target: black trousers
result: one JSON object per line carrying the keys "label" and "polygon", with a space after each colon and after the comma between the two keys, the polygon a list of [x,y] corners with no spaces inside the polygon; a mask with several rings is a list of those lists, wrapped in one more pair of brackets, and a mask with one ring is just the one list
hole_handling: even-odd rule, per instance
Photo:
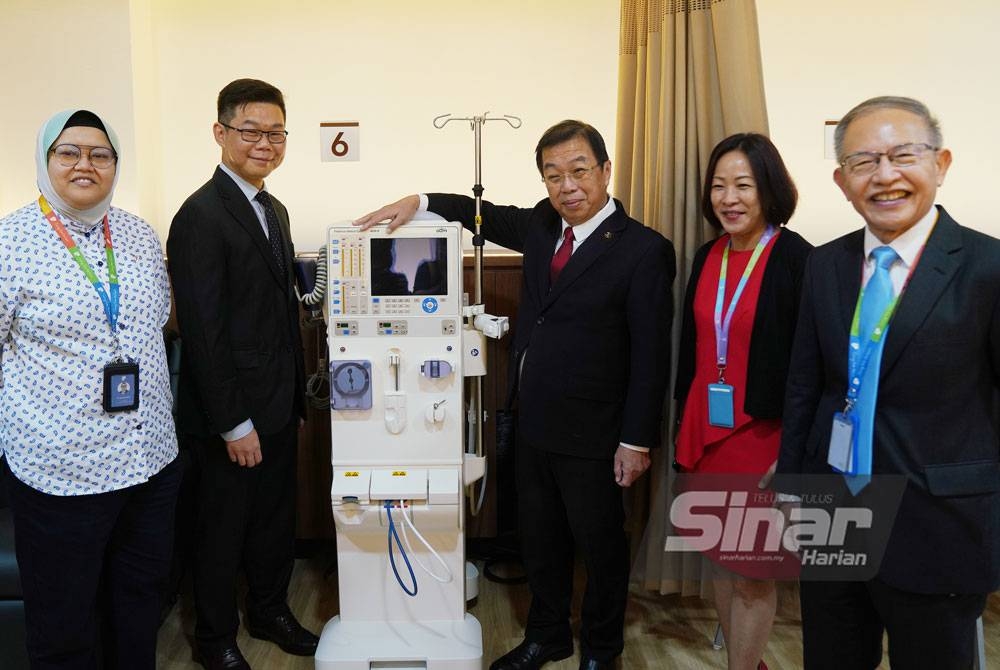
{"label": "black trousers", "polygon": [[569,624],[575,549],[579,549],[586,567],[587,581],[582,603],[580,644],[583,655],[609,662],[622,652],[624,645],[623,631],[628,586],[629,550],[624,530],[623,490],[614,482],[613,461],[581,458],[544,452],[526,444],[522,438],[517,450],[517,483],[522,554],[532,595],[525,636],[530,641],[572,645],[572,634]]}
{"label": "black trousers", "polygon": [[[2,460],[14,523],[16,550],[25,604],[28,653],[33,670],[91,670],[99,667],[124,670],[154,670],[156,663],[156,643],[160,617],[161,593],[168,574],[172,547],[175,503],[181,472],[177,459],[144,483],[109,493],[75,496],[56,496],[42,493],[18,480]],[[98,632],[99,618],[104,625]]]}
{"label": "black trousers", "polygon": [[246,611],[251,618],[268,619],[287,611],[287,592],[294,560],[297,440],[298,419],[294,418],[277,434],[259,435],[263,462],[249,469],[231,461],[222,437],[190,438],[198,472],[198,507],[194,575],[194,589],[197,618],[194,635],[200,645],[234,642],[239,625],[236,596],[238,572],[243,568],[248,588]]}
{"label": "black trousers", "polygon": [[898,590],[876,579],[868,582],[802,582],[800,588],[805,670],[871,670],[881,663],[883,632],[888,632],[889,660],[893,670],[933,668],[937,670],[971,670],[974,665],[976,620],[985,608],[987,594],[920,594]]}

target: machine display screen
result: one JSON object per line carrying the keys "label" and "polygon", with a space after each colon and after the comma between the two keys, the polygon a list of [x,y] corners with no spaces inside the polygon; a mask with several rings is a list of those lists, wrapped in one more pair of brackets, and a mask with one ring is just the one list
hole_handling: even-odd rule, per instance
{"label": "machine display screen", "polygon": [[371,295],[377,297],[426,295],[431,296],[444,296],[448,294],[447,275],[448,261],[447,239],[443,237],[401,237],[391,238],[373,237],[370,241],[370,252],[369,263]]}

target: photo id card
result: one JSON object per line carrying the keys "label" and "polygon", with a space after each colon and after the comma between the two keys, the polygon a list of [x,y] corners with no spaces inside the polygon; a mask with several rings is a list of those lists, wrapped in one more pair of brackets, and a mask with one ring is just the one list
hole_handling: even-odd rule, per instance
{"label": "photo id card", "polygon": [[733,387],[727,384],[714,383],[708,385],[708,399],[709,425],[727,428],[733,428],[734,420]]}
{"label": "photo id card", "polygon": [[117,361],[105,366],[103,376],[103,404],[104,410],[111,413],[138,409],[139,404],[139,365],[135,362]]}
{"label": "photo id card", "polygon": [[838,411],[833,417],[828,457],[828,464],[841,473],[852,475],[856,473],[855,469],[853,441],[857,418],[853,413],[847,414]]}

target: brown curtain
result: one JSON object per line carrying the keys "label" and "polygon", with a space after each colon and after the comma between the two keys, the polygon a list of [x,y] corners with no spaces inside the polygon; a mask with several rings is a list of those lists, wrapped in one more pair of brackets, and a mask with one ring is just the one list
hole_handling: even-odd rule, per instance
{"label": "brown curtain", "polygon": [[[715,234],[700,214],[701,183],[710,152],[716,143],[732,133],[747,131],[768,132],[755,0],[621,0],[621,21],[614,191],[632,216],[671,239],[677,252],[678,272],[674,288],[676,310],[672,344],[675,366],[680,326],[680,309],[694,252]],[[633,576],[647,589],[667,593],[702,593],[700,555],[663,553],[663,545],[669,530],[668,507],[670,501],[672,449],[657,450],[650,473],[632,495],[630,525],[635,545]],[[672,445],[676,420],[673,401],[667,403],[663,445]]]}

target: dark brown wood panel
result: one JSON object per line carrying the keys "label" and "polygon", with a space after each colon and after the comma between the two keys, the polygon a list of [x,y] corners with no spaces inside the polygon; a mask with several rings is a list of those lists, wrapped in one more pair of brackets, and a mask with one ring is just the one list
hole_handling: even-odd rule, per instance
{"label": "dark brown wood panel", "polygon": [[[320,539],[333,538],[335,534],[329,493],[332,479],[330,425],[330,409],[319,409],[308,405],[306,422],[300,430],[298,442],[298,476],[297,539]],[[300,310],[306,373],[307,377],[315,373],[320,355],[327,359],[326,346],[326,329],[321,319],[317,322],[307,322],[305,312]]]}
{"label": "dark brown wood panel", "polygon": [[[487,457],[486,495],[481,509],[475,517],[470,514],[471,508],[467,505],[466,529],[469,537],[494,537],[497,533],[497,494],[496,419],[498,409],[502,409],[506,402],[508,365],[512,343],[517,304],[521,286],[521,257],[517,255],[486,255],[483,261],[483,293],[486,312],[498,316],[506,316],[510,319],[511,331],[502,340],[489,340],[487,344],[487,375],[484,380],[484,408],[487,415],[483,431],[484,453]],[[474,259],[466,256],[464,266],[464,284],[472,301],[474,290]],[[482,483],[478,482],[473,488],[474,495],[479,496]]]}

